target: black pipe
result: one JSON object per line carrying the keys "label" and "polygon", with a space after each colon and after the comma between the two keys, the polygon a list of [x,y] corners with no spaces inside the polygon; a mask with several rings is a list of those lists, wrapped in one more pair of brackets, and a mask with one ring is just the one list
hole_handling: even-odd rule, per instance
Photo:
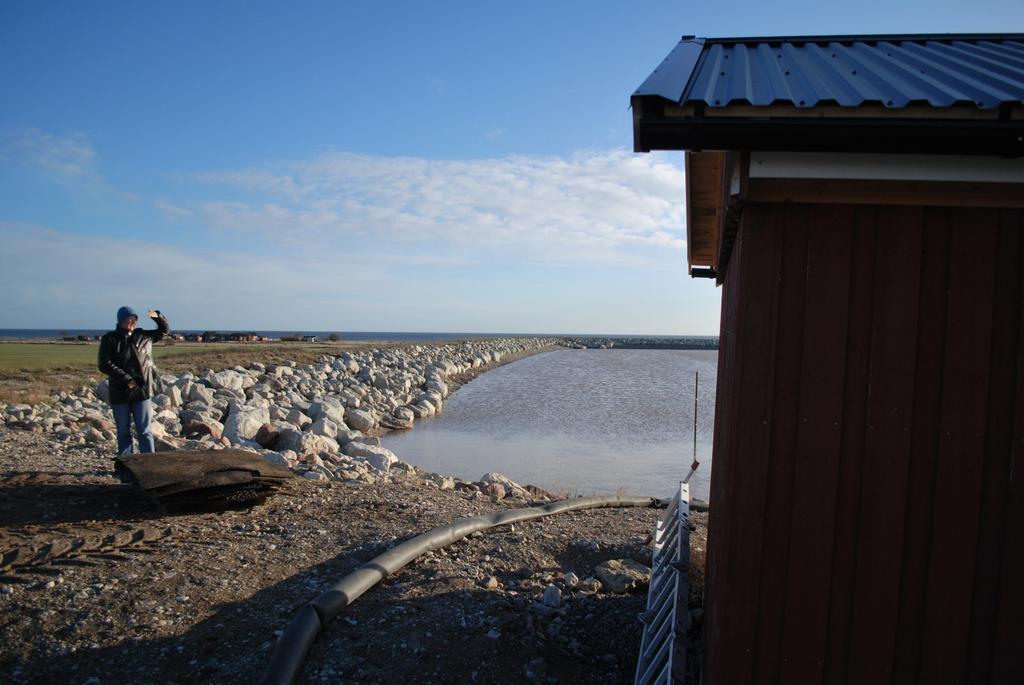
{"label": "black pipe", "polygon": [[449,524],[435,528],[396,546],[344,577],[300,609],[280,638],[260,682],[264,685],[289,685],[295,682],[310,647],[322,628],[376,583],[399,570],[422,554],[451,544],[477,531],[564,512],[595,508],[618,507],[664,507],[666,502],[650,497],[601,496],[559,501],[540,506],[500,511],[485,515],[459,519]]}

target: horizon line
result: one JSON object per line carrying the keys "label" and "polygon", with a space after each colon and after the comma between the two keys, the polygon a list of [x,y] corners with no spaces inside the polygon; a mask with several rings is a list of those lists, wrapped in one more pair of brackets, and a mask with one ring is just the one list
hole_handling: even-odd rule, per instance
{"label": "horizon line", "polygon": [[[429,334],[448,335],[520,337],[525,336],[562,337],[588,336],[599,337],[625,337],[632,336],[655,337],[719,337],[719,333],[645,333],[577,332],[565,333],[543,332],[446,331],[410,330],[350,330],[323,328],[239,328],[212,328],[208,327],[176,328],[171,327],[171,332],[215,332],[234,333],[238,332],[291,333],[309,332],[347,334],[361,334],[382,333],[408,335],[425,335]],[[112,330],[112,327],[69,327],[16,327],[0,328],[0,331],[43,331],[64,332],[70,335],[74,331],[99,331]]]}

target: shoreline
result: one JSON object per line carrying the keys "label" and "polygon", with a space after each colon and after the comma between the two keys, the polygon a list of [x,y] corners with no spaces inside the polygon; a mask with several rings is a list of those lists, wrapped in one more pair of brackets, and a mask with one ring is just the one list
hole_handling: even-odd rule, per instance
{"label": "shoreline", "polygon": [[[183,372],[177,379],[162,373],[163,381],[182,397],[171,401],[164,395],[155,398],[157,450],[238,448],[251,450],[308,478],[372,481],[393,464],[397,469],[421,471],[420,467],[402,462],[400,455],[381,445],[383,436],[412,428],[419,417],[439,415],[448,398],[463,386],[486,372],[536,354],[581,349],[570,342],[543,339],[500,339],[437,341],[423,343],[347,344],[337,355],[319,355],[315,364],[266,364],[255,362],[216,372],[209,368],[201,373]],[[248,427],[228,426],[230,414],[247,415],[255,384],[251,378],[243,394],[238,383],[233,394],[224,384],[238,381],[238,371],[276,379],[278,370],[290,372],[333,367],[348,369],[356,354],[363,361],[392,363],[394,354],[431,352],[458,349],[464,363],[446,369],[431,390],[426,381],[403,397],[417,412],[399,427],[386,407],[360,407],[366,425],[346,426],[345,412],[360,406],[358,401],[347,408],[336,406],[326,421],[326,428],[313,420],[319,411],[314,400],[336,401],[338,396],[330,387],[314,393],[302,407],[301,422],[286,428],[315,433],[321,438],[297,443],[291,433],[289,446],[277,447],[274,434],[287,416],[281,409],[258,425],[250,420]],[[77,393],[62,391],[51,396],[49,404],[0,404],[0,422],[19,428],[56,432],[60,441],[71,444],[109,445],[113,453],[113,426],[108,405],[91,389],[82,386]],[[482,490],[488,483],[469,479],[472,474],[430,474],[438,483],[454,482],[456,487]],[[200,418],[201,425],[193,425],[195,411],[181,411],[201,400],[214,415]],[[198,397],[184,378],[213,391],[216,398]],[[555,486],[561,495],[578,492],[570,486]],[[413,405],[428,395],[425,413]],[[551,488],[539,481],[530,488],[542,492]],[[258,436],[259,428],[271,429],[271,437]],[[706,511],[707,502],[695,499],[695,505]],[[195,366],[195,360],[185,359],[179,366]],[[349,442],[356,443],[350,455],[344,449]],[[189,425],[184,425],[186,412],[191,417]],[[406,411],[392,401],[395,411]],[[347,394],[349,387],[334,386]],[[225,373],[233,378],[216,380]],[[217,348],[220,343],[201,344]],[[160,361],[162,369],[170,365]]]}
{"label": "shoreline", "polygon": [[[0,512],[0,576],[0,667],[16,682],[128,682],[231,683],[257,680],[278,636],[298,608],[328,585],[396,542],[460,517],[547,501],[549,493],[499,480],[470,483],[394,461],[314,451],[295,459],[297,477],[281,492],[251,510],[166,517],[131,485],[121,485],[111,472],[111,444],[82,399],[65,392],[63,417],[81,413],[81,433],[47,420],[47,411],[29,415],[0,408],[6,425],[0,426]],[[326,629],[311,650],[300,683],[324,679],[354,682],[514,683],[563,682],[630,682],[639,646],[638,614],[646,604],[645,590],[614,594],[595,579],[599,563],[616,558],[650,564],[649,534],[660,511],[647,509],[578,512],[501,528],[429,554],[375,588]],[[424,374],[424,389],[446,396],[488,370],[559,346],[527,348],[457,372]],[[706,515],[697,514],[691,583],[701,585]],[[214,382],[232,413],[245,414],[231,385],[237,378],[228,373]],[[287,366],[292,376],[329,375],[330,363]],[[404,360],[392,347],[379,350],[382,368],[400,369]],[[384,381],[371,372],[363,406],[372,405]],[[346,370],[337,387],[355,392],[350,360],[335,358]],[[235,419],[234,435],[250,429]],[[193,444],[212,445],[212,435]]]}
{"label": "shoreline", "polygon": [[458,389],[480,376],[490,371],[525,358],[567,348],[557,344],[552,344],[541,347],[509,355],[487,366],[468,370],[448,380],[449,396],[453,395]]}
{"label": "shoreline", "polygon": [[[198,375],[186,371],[175,377],[161,373],[163,389],[153,397],[154,413],[153,430],[159,452],[171,449],[220,449],[226,447],[248,449],[309,479],[371,480],[388,473],[393,463],[406,470],[413,469],[380,445],[380,435],[389,430],[413,428],[416,419],[438,414],[450,393],[487,370],[536,353],[558,348],[551,340],[539,338],[498,338],[377,346],[356,345],[335,355],[322,354],[312,364],[254,362],[219,371],[208,369]],[[115,431],[106,402],[106,380],[93,387],[83,386],[76,392],[58,391],[48,402],[0,405],[0,420],[10,427],[44,431],[69,444],[113,445]]]}

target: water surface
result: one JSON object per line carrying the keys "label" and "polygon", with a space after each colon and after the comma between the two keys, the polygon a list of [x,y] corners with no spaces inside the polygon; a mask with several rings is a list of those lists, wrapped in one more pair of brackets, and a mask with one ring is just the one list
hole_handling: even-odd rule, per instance
{"label": "water surface", "polygon": [[403,460],[433,471],[475,480],[488,471],[498,471],[523,484],[532,483],[550,490],[582,494],[640,494],[667,497],[689,470],[693,452],[694,373],[699,372],[699,403],[697,409],[697,455],[702,464],[691,481],[692,496],[708,499],[717,355],[715,350],[610,350],[561,350],[535,355],[490,371],[462,387],[446,402],[442,416],[417,421],[414,430],[387,434],[382,442]]}

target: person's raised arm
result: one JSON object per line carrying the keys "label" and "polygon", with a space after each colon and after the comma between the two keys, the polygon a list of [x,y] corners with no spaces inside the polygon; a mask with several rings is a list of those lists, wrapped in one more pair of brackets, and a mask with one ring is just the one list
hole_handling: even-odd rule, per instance
{"label": "person's raised arm", "polygon": [[148,310],[147,315],[151,317],[156,323],[158,328],[152,331],[148,330],[141,331],[141,333],[156,342],[162,339],[169,331],[169,325],[167,319],[163,316],[159,310]]}

